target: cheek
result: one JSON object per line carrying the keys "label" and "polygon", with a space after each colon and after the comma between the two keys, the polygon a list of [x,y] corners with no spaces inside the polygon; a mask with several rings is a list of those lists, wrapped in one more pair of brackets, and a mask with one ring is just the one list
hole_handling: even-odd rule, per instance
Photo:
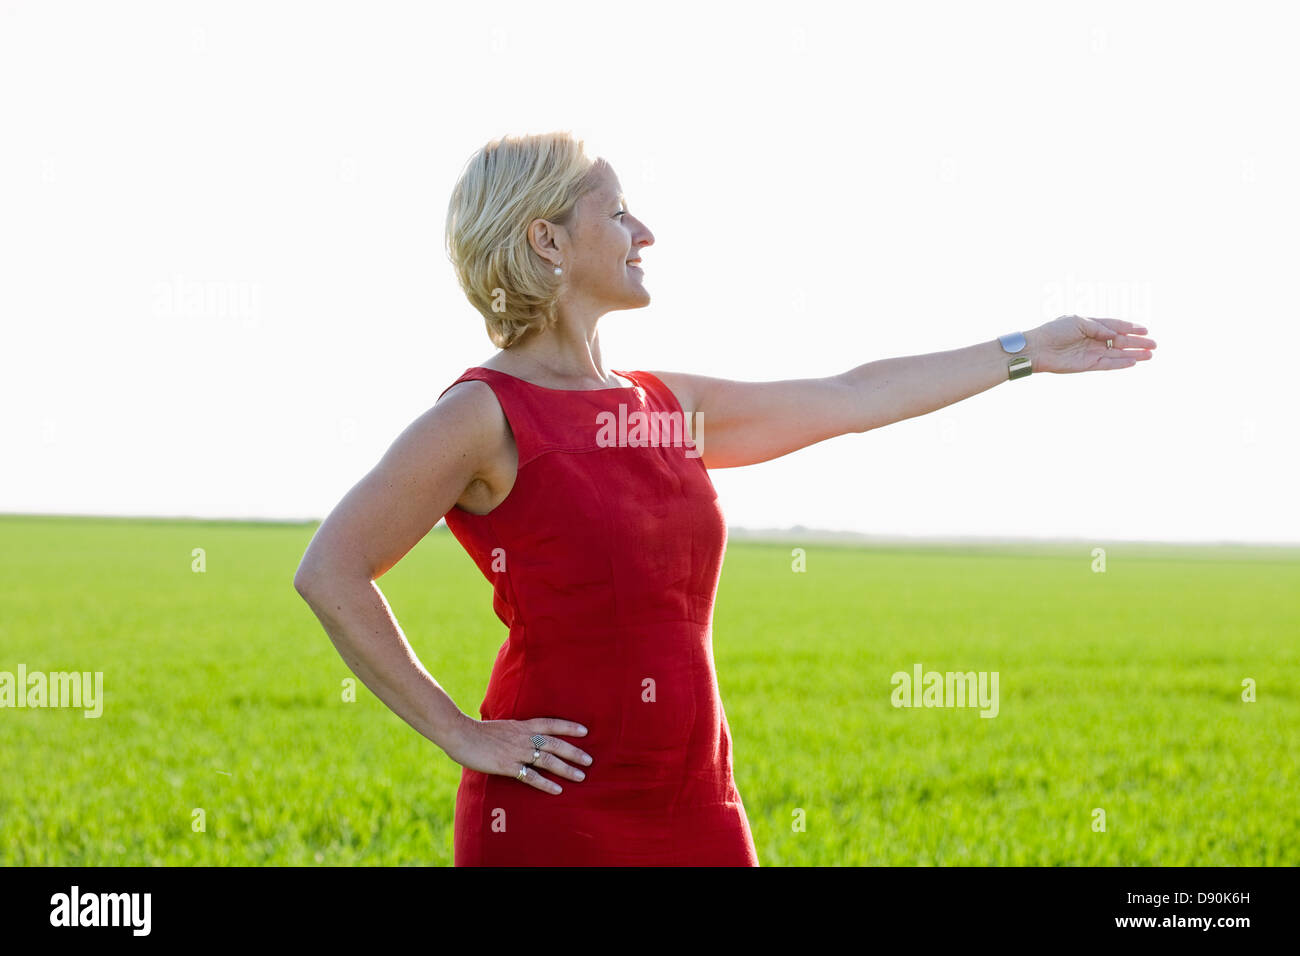
{"label": "cheek", "polygon": [[615,225],[602,236],[599,253],[600,258],[614,267],[625,265],[625,259],[630,255],[627,251],[629,246],[625,232],[619,227]]}
{"label": "cheek", "polygon": [[616,255],[627,250],[629,246],[628,237],[626,230],[614,222],[608,232],[606,244],[611,253]]}

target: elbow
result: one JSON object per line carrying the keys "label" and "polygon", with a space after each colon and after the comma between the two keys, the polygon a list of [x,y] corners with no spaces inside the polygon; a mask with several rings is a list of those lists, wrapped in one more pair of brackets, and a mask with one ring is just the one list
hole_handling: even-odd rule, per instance
{"label": "elbow", "polygon": [[310,555],[305,555],[294,573],[293,586],[297,593],[311,605],[320,592],[322,584],[322,575],[320,571],[310,559]]}
{"label": "elbow", "polygon": [[310,601],[310,596],[313,592],[314,586],[314,579],[307,570],[305,564],[300,564],[294,575],[293,582],[294,590],[305,600]]}
{"label": "elbow", "polygon": [[293,579],[294,590],[314,609],[326,599],[326,595],[336,595],[342,590],[349,590],[363,582],[368,583],[374,579],[352,565],[343,565],[315,553],[309,549],[300,562]]}

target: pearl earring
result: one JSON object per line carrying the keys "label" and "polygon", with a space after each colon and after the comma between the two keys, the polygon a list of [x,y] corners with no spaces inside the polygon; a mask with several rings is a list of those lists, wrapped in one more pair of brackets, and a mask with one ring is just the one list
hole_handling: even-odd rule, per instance
{"label": "pearl earring", "polygon": [[558,266],[553,269],[555,275],[561,275],[562,273],[562,269]]}

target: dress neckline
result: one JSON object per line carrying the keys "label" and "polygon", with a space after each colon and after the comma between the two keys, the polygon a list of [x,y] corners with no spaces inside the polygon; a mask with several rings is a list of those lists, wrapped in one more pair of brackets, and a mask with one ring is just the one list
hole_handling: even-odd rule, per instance
{"label": "dress neckline", "polygon": [[[598,392],[632,391],[641,388],[636,384],[624,386],[607,387],[591,389],[566,389],[543,386],[511,374],[495,369],[479,366],[475,366],[470,370],[483,371],[509,378],[534,388],[550,392],[567,392],[579,394]],[[614,373],[632,381],[631,377],[616,369],[609,369]]]}

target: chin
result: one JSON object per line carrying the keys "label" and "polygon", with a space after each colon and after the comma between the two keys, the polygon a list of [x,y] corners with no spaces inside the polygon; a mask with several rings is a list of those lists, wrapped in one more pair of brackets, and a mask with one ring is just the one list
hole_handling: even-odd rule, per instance
{"label": "chin", "polygon": [[611,311],[631,310],[646,307],[651,303],[651,298],[648,292],[644,292],[643,294],[625,299],[618,304],[612,307]]}

